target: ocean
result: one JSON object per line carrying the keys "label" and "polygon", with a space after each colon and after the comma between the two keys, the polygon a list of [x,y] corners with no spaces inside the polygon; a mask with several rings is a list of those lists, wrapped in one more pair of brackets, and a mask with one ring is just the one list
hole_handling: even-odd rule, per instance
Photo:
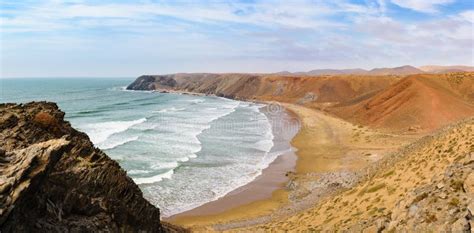
{"label": "ocean", "polygon": [[275,151],[274,147],[272,126],[267,116],[262,110],[265,105],[216,97],[169,94],[147,91],[126,91],[125,86],[132,82],[134,78],[22,78],[20,79],[0,79],[0,102],[54,101],[66,113],[65,118],[77,129],[86,133],[94,144],[119,163],[142,190],[146,199],[160,208],[163,216],[167,217],[194,208],[223,196],[233,190],[252,181],[284,150],[291,149],[289,145]]}

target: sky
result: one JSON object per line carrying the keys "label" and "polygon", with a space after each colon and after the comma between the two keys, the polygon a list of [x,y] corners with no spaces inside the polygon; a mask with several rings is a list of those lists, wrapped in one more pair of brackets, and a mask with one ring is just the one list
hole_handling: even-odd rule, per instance
{"label": "sky", "polygon": [[88,1],[78,0],[62,1],[52,0],[36,1],[0,0],[0,77],[134,77],[144,74],[161,74],[183,72],[256,72],[305,71],[324,68],[357,68],[394,67],[404,65],[474,65],[474,0],[320,0],[255,1],[251,0],[231,1],[156,1],[102,0]]}

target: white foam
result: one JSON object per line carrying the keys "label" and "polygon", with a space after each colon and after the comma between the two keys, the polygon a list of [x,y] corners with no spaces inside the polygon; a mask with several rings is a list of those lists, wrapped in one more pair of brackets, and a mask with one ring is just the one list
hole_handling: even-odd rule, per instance
{"label": "white foam", "polygon": [[[272,149],[274,146],[274,137],[271,123],[267,116],[260,111],[261,106],[259,106],[252,104],[240,103],[227,113],[221,115],[226,115],[233,112],[237,106],[242,107],[250,108],[254,111],[259,113],[258,119],[262,120],[263,124],[259,124],[259,128],[263,131],[263,134],[257,134],[262,138],[257,142],[250,146],[262,151],[264,154],[257,164],[253,163],[237,165],[239,166],[243,166],[241,170],[247,172],[238,178],[229,181],[225,184],[219,184],[213,185],[211,192],[213,193],[212,197],[198,201],[175,204],[172,208],[161,207],[163,216],[169,216],[189,210],[200,206],[204,204],[218,199],[226,195],[234,190],[251,182],[261,175],[264,169],[268,167],[278,156],[286,152],[286,150],[284,151],[273,152]],[[253,169],[249,169],[249,167],[253,167]]]}
{"label": "white foam", "polygon": [[133,169],[126,172],[128,173],[126,174],[131,175],[143,174],[147,174],[153,171],[147,170]]}
{"label": "white foam", "polygon": [[193,99],[191,100],[187,100],[187,102],[192,102],[194,104],[206,102],[205,101],[204,99]]}
{"label": "white foam", "polygon": [[174,161],[175,162],[157,162],[152,165],[151,164],[151,169],[164,169],[168,168],[169,170],[169,168],[173,169],[179,166],[178,162]]}
{"label": "white foam", "polygon": [[182,108],[170,107],[172,108],[167,108],[155,111],[152,112],[156,112],[161,113],[172,112],[176,112],[185,110],[187,108]]}
{"label": "white foam", "polygon": [[121,138],[113,140],[109,138],[109,139],[97,145],[99,148],[104,150],[108,149],[112,149],[130,142],[138,140],[139,137],[137,136],[131,136],[133,137],[125,138]]}
{"label": "white foam", "polygon": [[158,182],[164,179],[171,179],[171,178],[174,173],[173,169],[169,171],[155,176],[150,177],[138,178],[133,178],[134,182],[137,184],[149,184]]}
{"label": "white foam", "polygon": [[83,127],[79,126],[80,129],[87,133],[92,142],[96,145],[100,144],[107,140],[111,135],[118,133],[123,132],[127,130],[131,127],[138,124],[144,123],[147,119],[145,118],[129,121],[113,121],[100,123],[88,124]]}
{"label": "white foam", "polygon": [[274,145],[273,140],[271,139],[265,139],[257,142],[253,145],[253,149],[254,148],[261,151],[268,152],[271,150]]}

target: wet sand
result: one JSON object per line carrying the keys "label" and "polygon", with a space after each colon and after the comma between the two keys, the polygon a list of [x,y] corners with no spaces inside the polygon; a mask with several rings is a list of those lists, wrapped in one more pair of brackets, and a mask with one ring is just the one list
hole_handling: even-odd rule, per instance
{"label": "wet sand", "polygon": [[[274,145],[270,153],[276,153],[280,154],[268,167],[263,170],[261,175],[251,182],[234,190],[223,197],[188,211],[164,219],[162,220],[178,224],[188,225],[199,222],[202,223],[201,219],[219,215],[221,220],[225,219],[226,214],[240,208],[258,203],[260,206],[257,210],[262,210],[261,205],[266,206],[270,209],[275,208],[287,202],[285,187],[289,180],[287,173],[295,171],[297,157],[295,153],[295,148],[292,147],[290,142],[299,130],[299,121],[296,115],[282,108],[277,111],[265,107],[261,109],[266,115],[272,124],[272,129],[274,136]],[[268,200],[273,200],[269,204]]]}

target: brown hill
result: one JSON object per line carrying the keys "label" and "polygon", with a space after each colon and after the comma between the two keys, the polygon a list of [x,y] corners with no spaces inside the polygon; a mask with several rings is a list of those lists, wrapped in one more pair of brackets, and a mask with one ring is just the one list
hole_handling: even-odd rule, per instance
{"label": "brown hill", "polygon": [[363,74],[367,74],[368,71],[363,69],[315,69],[317,70],[312,70],[306,73],[306,74],[311,75],[336,75],[353,74],[358,75]]}
{"label": "brown hill", "polygon": [[451,122],[474,115],[474,73],[467,73],[434,74],[422,74],[412,75],[404,78],[390,75],[381,76],[361,75],[302,76],[282,75],[228,74],[182,74],[147,76],[141,76],[126,88],[134,90],[150,90],[188,92],[210,94],[237,99],[250,100],[276,101],[297,104],[312,108],[322,109],[333,113],[346,120],[378,128],[400,131],[412,130],[421,131],[430,131]]}
{"label": "brown hill", "polygon": [[417,67],[421,70],[425,72],[432,73],[439,73],[458,72],[474,72],[474,67],[470,66],[443,66],[427,65],[429,66],[425,66]]}
{"label": "brown hill", "polygon": [[430,131],[438,128],[450,122],[456,121],[474,115],[474,73],[463,74],[440,75],[415,75],[407,77],[369,98],[353,105],[337,107],[331,110],[338,115],[346,119],[352,119],[363,124],[375,127],[385,128],[395,130],[404,130],[409,129],[413,130]]}
{"label": "brown hill", "polygon": [[346,102],[367,94],[380,90],[394,83],[400,79],[399,77],[379,76],[363,76],[351,75],[329,76],[292,76],[270,75],[238,74],[174,74],[172,75],[146,75],[140,77],[127,87],[127,89],[136,90],[180,91],[208,94],[238,99],[253,100],[277,101],[302,104],[302,105],[315,107],[321,104],[336,103]]}
{"label": "brown hill", "polygon": [[[306,72],[296,72],[292,73],[287,71],[278,72],[273,74],[280,75],[287,75],[306,76],[310,76],[333,75],[388,75],[407,76],[405,75],[419,74],[424,73],[424,70],[419,69],[415,67],[406,65],[406,66],[397,67],[389,68],[375,68],[371,70],[367,70],[358,68],[352,69],[316,69]],[[452,70],[457,71],[469,71],[466,69],[453,69],[459,67],[453,67]]]}
{"label": "brown hill", "polygon": [[398,67],[392,68],[376,68],[371,70],[366,74],[373,75],[407,75],[424,73],[423,71],[412,66],[407,65],[405,66]]}

